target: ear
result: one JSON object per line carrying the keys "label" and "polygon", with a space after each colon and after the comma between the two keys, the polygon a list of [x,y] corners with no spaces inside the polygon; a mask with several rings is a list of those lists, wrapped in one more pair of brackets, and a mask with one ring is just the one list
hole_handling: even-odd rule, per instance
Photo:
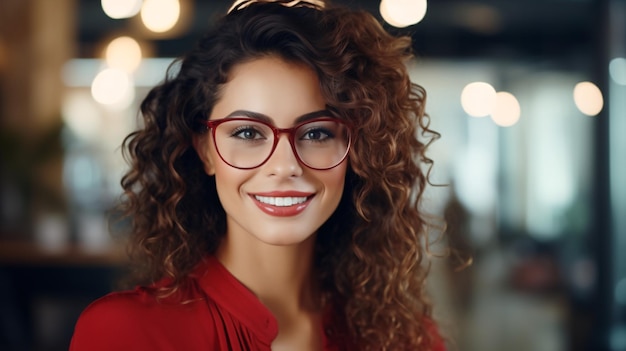
{"label": "ear", "polygon": [[192,143],[195,150],[198,156],[204,165],[204,169],[207,175],[211,176],[215,175],[215,168],[213,160],[210,153],[209,134],[205,133],[206,134],[197,134],[193,135],[192,139]]}

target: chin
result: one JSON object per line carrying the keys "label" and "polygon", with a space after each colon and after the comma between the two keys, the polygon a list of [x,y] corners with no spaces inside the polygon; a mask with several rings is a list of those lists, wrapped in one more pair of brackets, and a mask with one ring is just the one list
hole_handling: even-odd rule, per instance
{"label": "chin", "polygon": [[269,233],[271,234],[266,233],[261,236],[256,236],[259,240],[266,244],[274,246],[291,246],[300,244],[305,242],[314,237],[314,234],[307,234],[295,233],[292,231],[287,232],[281,232]]}

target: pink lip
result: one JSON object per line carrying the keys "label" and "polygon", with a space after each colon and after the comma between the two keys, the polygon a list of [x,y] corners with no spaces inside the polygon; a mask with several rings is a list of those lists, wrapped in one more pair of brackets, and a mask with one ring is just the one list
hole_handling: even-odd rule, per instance
{"label": "pink lip", "polygon": [[[251,198],[257,207],[267,214],[272,216],[283,217],[288,217],[297,215],[303,212],[308,206],[314,196],[314,193],[310,193],[295,191],[274,191],[270,192],[266,192],[250,194]],[[307,200],[303,203],[290,206],[275,206],[258,201],[255,197],[255,195],[259,196],[276,197],[307,197]]]}

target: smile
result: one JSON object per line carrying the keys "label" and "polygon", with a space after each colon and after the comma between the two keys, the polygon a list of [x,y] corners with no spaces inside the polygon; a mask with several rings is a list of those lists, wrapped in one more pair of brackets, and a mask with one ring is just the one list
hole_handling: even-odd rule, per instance
{"label": "smile", "polygon": [[315,196],[315,193],[308,193],[297,191],[276,191],[272,192],[255,194],[250,194],[250,196],[253,200],[254,204],[262,211],[268,215],[282,217],[289,217],[298,215],[304,211],[310,205],[312,200]]}
{"label": "smile", "polygon": [[281,207],[286,207],[300,204],[306,202],[307,197],[275,197],[261,196],[255,195],[256,200],[262,203],[274,206]]}

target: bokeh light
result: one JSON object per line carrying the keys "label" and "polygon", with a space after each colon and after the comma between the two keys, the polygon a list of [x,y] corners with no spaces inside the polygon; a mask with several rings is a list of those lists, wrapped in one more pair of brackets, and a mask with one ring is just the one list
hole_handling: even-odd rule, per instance
{"label": "bokeh light", "polygon": [[504,127],[508,127],[516,124],[521,116],[521,110],[519,102],[513,94],[504,91],[496,93],[495,105],[491,115],[492,120],[499,126]]}
{"label": "bokeh light", "polygon": [[495,105],[496,97],[496,91],[490,84],[483,82],[474,82],[465,86],[461,94],[461,103],[464,110],[468,115],[475,117],[485,117],[492,113]]}
{"label": "bokeh light", "polygon": [[427,0],[382,0],[379,9],[381,15],[386,22],[395,27],[401,28],[416,24],[424,18],[427,11]]}
{"label": "bokeh light", "polygon": [[594,116],[600,113],[603,107],[604,102],[601,90],[594,84],[589,81],[576,84],[573,94],[575,104],[582,113],[589,116]]}
{"label": "bokeh light", "polygon": [[498,32],[502,29],[502,24],[503,20],[502,15],[498,9],[494,6],[475,2],[466,2],[462,3],[459,3],[451,13],[452,19],[454,21],[460,25],[466,27],[473,32],[485,34],[494,34]]}
{"label": "bokeh light", "polygon": [[62,117],[65,123],[73,133],[83,140],[92,140],[97,137],[101,130],[102,124],[102,117],[99,110],[88,92],[80,92],[73,91],[65,95],[62,107]]}
{"label": "bokeh light", "polygon": [[127,73],[121,70],[113,68],[107,68],[99,73],[94,79],[91,88],[92,97],[98,102],[104,105],[108,105],[112,107],[120,109],[128,107],[134,98],[134,88],[133,83]]}
{"label": "bokeh light", "polygon": [[111,41],[106,48],[105,57],[108,66],[112,68],[117,68],[129,73],[134,72],[141,63],[142,55],[141,48],[137,41],[130,37],[122,36]]}
{"label": "bokeh light", "polygon": [[611,60],[609,64],[609,70],[610,76],[617,84],[622,85],[626,85],[626,58],[618,57]]}
{"label": "bokeh light", "polygon": [[141,9],[141,19],[145,26],[151,31],[158,33],[163,33],[173,28],[179,20],[180,14],[180,2],[177,0],[145,0]]}
{"label": "bokeh light", "polygon": [[142,4],[142,0],[101,0],[101,5],[104,12],[110,17],[114,19],[119,19],[132,17],[139,13]]}

